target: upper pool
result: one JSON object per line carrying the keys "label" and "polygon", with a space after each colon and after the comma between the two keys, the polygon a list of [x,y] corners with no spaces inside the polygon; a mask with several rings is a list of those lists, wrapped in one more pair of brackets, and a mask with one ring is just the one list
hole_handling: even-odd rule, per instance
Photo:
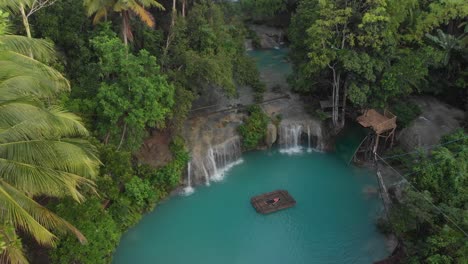
{"label": "upper pool", "polygon": [[[179,264],[193,263],[214,264],[305,263],[371,263],[388,255],[384,237],[376,230],[375,221],[381,209],[381,203],[377,195],[364,192],[370,188],[378,188],[376,178],[367,170],[349,166],[338,155],[331,153],[306,152],[291,156],[274,149],[269,151],[261,151],[246,153],[243,157],[243,163],[232,168],[225,176],[223,181],[214,183],[209,187],[198,187],[192,195],[187,197],[173,197],[161,204],[124,235],[114,256],[113,263],[119,264],[136,263],[168,263]],[[295,207],[268,215],[257,214],[250,204],[250,197],[278,189],[287,189],[297,202]]]}

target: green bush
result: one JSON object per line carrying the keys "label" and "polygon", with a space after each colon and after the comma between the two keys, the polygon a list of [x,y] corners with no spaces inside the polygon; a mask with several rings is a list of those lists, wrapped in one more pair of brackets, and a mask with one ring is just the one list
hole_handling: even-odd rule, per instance
{"label": "green bush", "polygon": [[56,213],[74,225],[87,239],[87,244],[81,244],[73,234],[67,234],[61,238],[56,249],[50,251],[50,256],[53,263],[67,264],[72,263],[86,263],[101,264],[110,263],[114,250],[118,243],[122,233],[108,212],[104,210],[99,198],[92,198],[80,205],[71,199],[63,200],[52,208]]}
{"label": "green bush", "polygon": [[396,115],[397,117],[397,122],[399,127],[402,128],[407,127],[411,122],[412,121],[418,117],[422,112],[418,105],[415,104],[408,101],[406,101],[402,100],[397,102],[391,107],[392,111],[392,113]]}
{"label": "green bush", "polygon": [[154,208],[155,204],[164,197],[179,184],[181,175],[188,161],[189,157],[184,145],[184,141],[177,136],[171,143],[171,151],[173,155],[173,160],[162,168],[154,169],[147,165],[136,165],[132,163],[132,157],[130,153],[125,151],[117,152],[113,146],[100,146],[100,156],[104,165],[101,168],[101,174],[96,181],[99,196],[93,196],[80,205],[71,199],[66,199],[56,204],[49,205],[53,211],[79,229],[88,239],[88,244],[82,246],[73,234],[62,234],[58,243],[57,248],[50,251],[50,257],[53,263],[80,263],[85,264],[110,263],[113,252],[119,241],[121,234],[140,220],[143,214]]}
{"label": "green bush", "polygon": [[239,132],[242,138],[242,142],[244,150],[250,150],[254,149],[265,142],[264,141],[266,135],[269,118],[258,105],[252,105],[248,110],[249,116],[242,125],[239,126]]}
{"label": "green bush", "polygon": [[156,193],[153,187],[148,180],[144,180],[138,177],[133,177],[129,182],[125,184],[125,194],[130,198],[131,198],[135,205],[139,208],[143,209],[149,207],[147,206],[153,207],[156,199]]}

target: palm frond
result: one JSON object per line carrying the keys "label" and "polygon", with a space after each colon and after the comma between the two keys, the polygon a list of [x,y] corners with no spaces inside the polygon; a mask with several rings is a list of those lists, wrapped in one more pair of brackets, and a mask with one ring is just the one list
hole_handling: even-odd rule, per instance
{"label": "palm frond", "polygon": [[4,181],[0,179],[0,204],[6,212],[1,218],[4,221],[17,223],[18,226],[29,233],[42,245],[54,246],[57,238],[49,231],[51,230],[63,233],[70,231],[76,236],[81,243],[86,243],[86,239],[82,233],[80,232],[68,222],[54,214],[50,211],[19,191],[15,188]]}
{"label": "palm frond", "polygon": [[137,4],[131,6],[131,10],[148,26],[152,28],[155,24],[154,18],[149,11],[145,10],[144,7],[141,6]]}
{"label": "palm frond", "polygon": [[27,264],[29,263],[24,253],[24,249],[21,243],[21,241],[16,232],[15,228],[8,223],[3,223],[5,224],[0,225],[0,231],[2,234],[5,241],[5,246],[2,253],[0,255],[0,263],[21,264]]}
{"label": "palm frond", "polygon": [[53,44],[48,41],[41,39],[28,38],[28,37],[16,35],[4,35],[0,37],[0,50],[5,51],[11,51],[19,53],[28,56],[32,53],[35,58],[41,61],[46,61],[55,58],[55,52]]}
{"label": "palm frond", "polygon": [[37,221],[23,208],[23,204],[19,203],[16,199],[18,197],[13,197],[5,188],[4,181],[0,179],[0,206],[3,212],[1,216],[2,221],[7,222],[15,223],[14,225],[20,228],[30,234],[34,236],[37,242],[42,245],[55,245],[56,240],[56,236],[54,235]]}
{"label": "palm frond", "polygon": [[0,97],[3,100],[9,100],[27,96],[34,96],[40,98],[48,98],[56,96],[58,93],[70,90],[70,83],[59,72],[44,64],[27,56],[17,53],[9,51],[0,52]]}
{"label": "palm frond", "polygon": [[34,101],[28,101],[26,99],[22,100],[10,101],[7,103],[0,103],[0,143],[8,142],[17,140],[40,139],[51,139],[71,137],[80,137],[89,136],[88,132],[81,122],[81,119],[76,115],[66,112],[60,108],[56,107],[44,108]]}
{"label": "palm frond", "polygon": [[139,3],[144,7],[155,7],[164,11],[165,10],[164,6],[157,1],[155,0],[138,0]]}

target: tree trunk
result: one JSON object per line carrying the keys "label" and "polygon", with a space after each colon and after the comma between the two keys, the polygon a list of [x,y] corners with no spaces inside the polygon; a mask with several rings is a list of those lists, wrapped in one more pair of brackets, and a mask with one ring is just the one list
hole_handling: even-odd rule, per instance
{"label": "tree trunk", "polygon": [[125,12],[127,11],[125,11],[121,13],[122,19],[122,36],[124,41],[124,45],[127,46],[128,46],[128,26],[129,20],[128,22],[128,17]]}
{"label": "tree trunk", "polygon": [[163,50],[163,54],[161,62],[162,62],[162,66],[164,66],[165,61],[168,51],[170,45],[174,37],[173,30],[175,23],[175,19],[177,14],[176,7],[176,0],[173,0],[172,15],[171,20],[171,24],[169,30],[168,36],[167,37],[166,44]]}
{"label": "tree trunk", "polygon": [[20,4],[20,10],[22,17],[23,24],[25,28],[26,33],[28,38],[32,38],[31,31],[30,32],[30,27],[27,15],[26,14],[25,9],[23,4]]}
{"label": "tree trunk", "polygon": [[171,22],[171,26],[174,26],[175,22],[176,12],[176,0],[173,0],[172,13]]}
{"label": "tree trunk", "polygon": [[[25,11],[24,6],[23,4],[20,4],[20,11],[22,18],[23,24],[25,28],[26,34],[28,38],[32,38],[32,33],[31,35],[30,27],[29,23],[28,18]],[[29,52],[29,57],[32,58],[34,58],[31,48]]]}
{"label": "tree trunk", "polygon": [[346,107],[347,95],[347,82],[345,81],[343,89],[342,107],[342,114],[341,118],[340,129],[344,128],[345,122]]}
{"label": "tree trunk", "polygon": [[117,149],[117,152],[121,147],[122,145],[126,134],[127,128],[127,123],[124,122],[124,126],[120,141],[119,145]]}
{"label": "tree trunk", "polygon": [[182,17],[185,17],[186,0],[182,0]]}

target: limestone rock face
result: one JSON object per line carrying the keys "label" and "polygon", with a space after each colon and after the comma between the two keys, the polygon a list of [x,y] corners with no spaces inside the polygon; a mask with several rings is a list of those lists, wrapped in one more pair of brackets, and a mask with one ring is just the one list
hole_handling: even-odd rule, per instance
{"label": "limestone rock face", "polygon": [[269,123],[267,129],[267,133],[266,137],[265,142],[268,148],[270,148],[277,140],[277,128],[273,123]]}
{"label": "limestone rock face", "polygon": [[257,35],[260,41],[260,47],[258,48],[267,49],[277,48],[283,43],[284,39],[284,34],[283,30],[276,28],[263,25],[250,25],[249,28],[254,31]]}
{"label": "limestone rock face", "polygon": [[442,136],[452,132],[461,127],[461,123],[465,117],[465,113],[432,97],[425,96],[423,97],[414,98],[413,101],[422,109],[422,114],[407,127],[400,132],[397,138],[400,144],[404,150],[409,151],[419,148],[438,144]]}

